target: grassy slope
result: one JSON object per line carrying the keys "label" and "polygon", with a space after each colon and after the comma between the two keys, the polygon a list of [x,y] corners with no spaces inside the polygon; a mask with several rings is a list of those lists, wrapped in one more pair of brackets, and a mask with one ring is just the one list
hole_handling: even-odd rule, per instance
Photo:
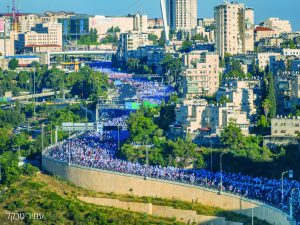
{"label": "grassy slope", "polygon": [[[191,209],[197,211],[200,215],[219,216],[224,216],[228,220],[242,222],[246,225],[251,223],[251,219],[247,217],[243,216],[214,207],[204,206],[199,203],[190,203],[182,201],[143,197],[139,198],[135,196],[127,195],[117,195],[113,193],[98,193],[81,188],[47,175],[39,174],[33,178],[24,178],[23,181],[13,186],[5,196],[7,196],[0,205],[0,221],[8,217],[2,211],[10,209],[13,212],[29,211],[34,212],[44,212],[46,221],[33,220],[34,224],[50,224],[53,222],[56,224],[73,224],[72,221],[78,221],[75,224],[99,224],[180,224],[171,219],[159,218],[112,208],[96,206],[80,202],[76,197],[81,196],[102,197],[118,199],[122,201],[143,202],[150,202],[156,205],[169,206],[180,209]],[[255,225],[268,225],[268,223],[255,219]],[[15,222],[6,224],[16,224],[21,221],[14,221]],[[91,222],[87,223],[88,218]],[[53,221],[55,219],[59,221]]]}
{"label": "grassy slope", "polygon": [[[0,197],[0,224],[53,224],[57,225],[78,224],[89,224],[93,225],[99,224],[103,225],[110,224],[116,224],[120,225],[131,224],[141,224],[145,225],[149,224],[170,225],[168,224],[181,225],[181,223],[174,222],[174,219],[158,218],[144,214],[135,213],[124,210],[106,207],[97,206],[81,202],[76,199],[76,194],[82,194],[86,192],[85,190],[71,186],[67,184],[54,179],[51,177],[39,174],[36,178],[23,178],[21,182],[14,184],[4,195]],[[27,217],[24,221],[18,220],[9,221],[5,212],[6,210],[12,212],[19,213],[23,212],[32,214],[33,213],[40,213],[44,215],[44,219],[30,219]]]}

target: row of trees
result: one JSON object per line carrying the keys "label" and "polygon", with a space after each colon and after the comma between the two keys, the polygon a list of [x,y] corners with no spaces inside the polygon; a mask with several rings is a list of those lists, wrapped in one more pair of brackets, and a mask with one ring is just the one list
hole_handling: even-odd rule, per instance
{"label": "row of trees", "polygon": [[260,117],[259,121],[258,122],[258,127],[263,129],[264,128],[268,127],[271,118],[275,118],[276,116],[276,107],[277,109],[276,100],[273,74],[270,71],[268,74],[264,73],[263,84],[263,93],[265,93],[261,106],[262,106],[263,113]]}
{"label": "row of trees", "polygon": [[108,88],[108,79],[107,75],[99,72],[95,72],[95,71],[88,67],[81,68],[79,72],[74,72],[67,75],[61,70],[54,68],[49,70],[45,67],[37,65],[36,66],[35,72],[22,71],[18,73],[10,71],[0,71],[0,96],[3,95],[7,91],[12,91],[14,95],[18,95],[20,91],[24,91],[33,92],[33,85],[35,82],[35,90],[37,93],[42,91],[43,88],[52,89],[55,91],[60,91],[68,89],[71,90],[71,94],[74,96],[76,95],[80,97],[85,99],[89,98],[93,99],[99,96],[105,96]]}

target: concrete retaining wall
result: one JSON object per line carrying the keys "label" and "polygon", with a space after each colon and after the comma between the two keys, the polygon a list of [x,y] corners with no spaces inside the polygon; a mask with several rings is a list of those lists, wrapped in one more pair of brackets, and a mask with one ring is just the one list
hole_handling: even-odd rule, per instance
{"label": "concrete retaining wall", "polygon": [[45,170],[54,175],[56,175],[65,179],[76,185],[100,192],[123,194],[131,194],[139,196],[146,196],[170,199],[176,199],[191,202],[198,202],[204,205],[218,207],[227,210],[234,211],[238,213],[250,216],[252,215],[252,207],[254,207],[254,216],[262,220],[264,220],[274,225],[290,225],[286,214],[282,213],[279,209],[274,208],[259,202],[254,202],[236,195],[226,194],[219,195],[217,191],[195,186],[160,180],[154,179],[145,180],[141,177],[122,174],[88,168],[84,168],[75,166],[69,166],[65,163],[45,157],[43,157],[42,165]]}
{"label": "concrete retaining wall", "polygon": [[227,225],[224,217],[205,216],[197,215],[196,211],[191,210],[187,210],[175,209],[171,207],[165,206],[161,206],[153,205],[149,203],[123,202],[116,199],[99,198],[87,197],[79,197],[80,200],[89,203],[104,206],[114,207],[141,213],[146,213],[153,216],[169,218],[176,218],[177,221],[187,223],[189,224],[194,223],[198,225]]}

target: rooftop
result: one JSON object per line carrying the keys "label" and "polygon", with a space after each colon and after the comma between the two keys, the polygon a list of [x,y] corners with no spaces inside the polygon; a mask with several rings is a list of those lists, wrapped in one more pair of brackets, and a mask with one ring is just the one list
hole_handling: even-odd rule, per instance
{"label": "rooftop", "polygon": [[254,31],[256,32],[259,31],[273,31],[275,30],[265,27],[261,26],[257,26],[259,27],[256,27]]}

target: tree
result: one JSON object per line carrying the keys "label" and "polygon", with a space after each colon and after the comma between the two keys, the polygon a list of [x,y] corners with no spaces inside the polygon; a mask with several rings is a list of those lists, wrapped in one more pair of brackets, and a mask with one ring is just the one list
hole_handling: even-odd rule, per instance
{"label": "tree", "polygon": [[19,61],[15,58],[14,58],[10,60],[8,65],[9,69],[14,70],[18,67]]}
{"label": "tree", "polygon": [[268,116],[270,111],[270,109],[272,106],[272,105],[269,99],[265,99],[262,103],[263,111],[264,109],[265,119],[268,120]]}
{"label": "tree", "polygon": [[158,36],[154,34],[150,33],[149,35],[148,33],[148,40],[153,42],[154,45],[157,45],[158,43]]}
{"label": "tree", "polygon": [[183,40],[182,47],[180,49],[181,52],[186,52],[186,53],[192,50],[193,44],[193,42],[188,40],[184,41]]}
{"label": "tree", "polygon": [[9,185],[15,182],[19,179],[20,175],[20,169],[18,165],[18,159],[17,155],[12,153],[13,152],[6,152],[0,156],[1,170],[2,183]]}
{"label": "tree", "polygon": [[270,103],[270,105],[269,114],[270,118],[274,118],[276,115],[276,100],[275,91],[273,75],[271,72],[269,72],[267,77],[268,79],[268,91],[267,98]]}
{"label": "tree", "polygon": [[175,58],[170,54],[166,54],[166,55],[162,61],[160,63],[161,67],[162,66],[165,76],[167,76],[167,80],[170,82],[172,82],[172,81],[177,83],[181,71],[182,63],[182,62],[180,58]]}
{"label": "tree", "polygon": [[85,67],[80,69],[80,71],[76,73],[70,73],[67,78],[66,80],[66,84],[71,90],[71,94],[79,96],[84,99],[91,98],[96,98],[100,96],[106,96],[107,91],[108,87],[108,77],[107,75],[93,70],[89,67]]}
{"label": "tree", "polygon": [[236,149],[237,145],[240,143],[244,136],[242,133],[241,129],[238,126],[237,128],[236,121],[233,119],[231,119],[226,128],[222,131],[221,136],[221,140],[224,145],[230,148]]}
{"label": "tree", "polygon": [[8,129],[4,128],[0,128],[0,153],[5,151],[9,150],[10,142],[11,135],[9,133]]}
{"label": "tree", "polygon": [[150,144],[150,143],[155,132],[158,128],[158,127],[151,119],[144,116],[143,112],[140,111],[135,114],[131,114],[127,122],[130,132],[130,136],[132,141],[136,143],[145,144]]}

